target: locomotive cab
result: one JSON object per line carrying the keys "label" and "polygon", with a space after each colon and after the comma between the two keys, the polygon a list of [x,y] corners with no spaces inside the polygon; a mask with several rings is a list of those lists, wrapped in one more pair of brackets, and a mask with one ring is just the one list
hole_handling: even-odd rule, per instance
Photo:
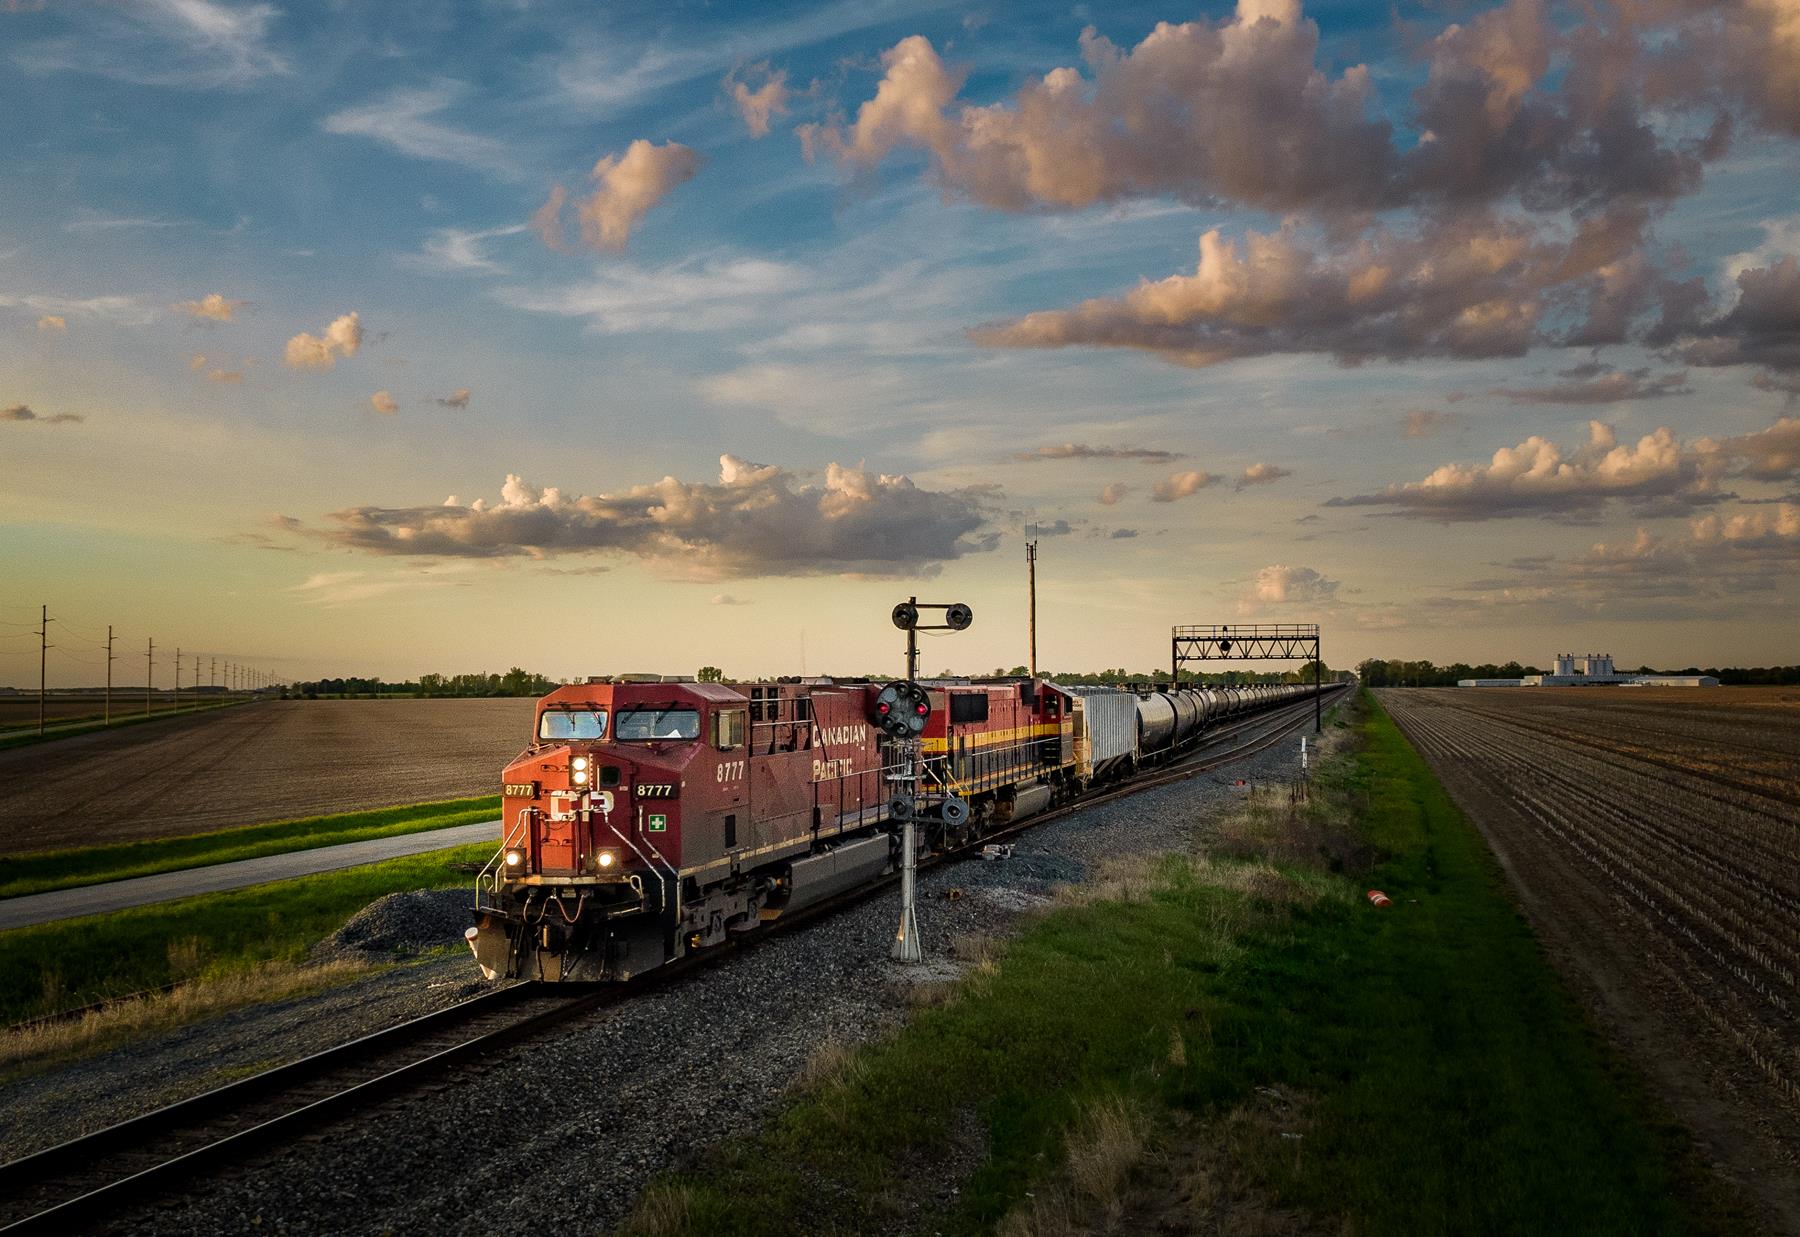
{"label": "locomotive cab", "polygon": [[[589,962],[593,978],[625,977],[642,966],[660,964],[672,950],[682,881],[684,813],[693,825],[723,824],[716,832],[728,846],[735,843],[737,812],[747,796],[746,712],[742,695],[717,685],[652,679],[570,685],[539,700],[530,745],[503,773],[502,849],[478,880],[474,927],[467,935],[485,974],[562,979],[568,966]],[[695,828],[696,842],[716,830]]]}

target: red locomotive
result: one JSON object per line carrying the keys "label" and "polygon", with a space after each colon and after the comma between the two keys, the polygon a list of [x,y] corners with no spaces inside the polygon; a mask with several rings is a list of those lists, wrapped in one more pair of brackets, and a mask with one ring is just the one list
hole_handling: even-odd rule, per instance
{"label": "red locomotive", "polygon": [[[807,905],[871,882],[899,865],[902,803],[894,800],[892,743],[881,730],[882,685],[868,682],[780,681],[729,685],[628,675],[559,688],[537,702],[532,743],[503,773],[503,845],[479,880],[471,945],[486,976],[621,981]],[[1214,719],[1311,693],[1310,687],[1134,693],[1007,679],[924,683],[922,848],[953,848],[1185,747]]]}

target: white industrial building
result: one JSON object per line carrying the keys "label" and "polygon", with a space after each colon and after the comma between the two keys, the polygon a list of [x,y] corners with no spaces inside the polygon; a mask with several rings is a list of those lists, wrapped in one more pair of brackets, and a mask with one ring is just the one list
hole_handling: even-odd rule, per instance
{"label": "white industrial building", "polygon": [[1655,675],[1620,673],[1615,670],[1612,654],[1590,653],[1578,656],[1572,653],[1557,653],[1553,659],[1553,672],[1545,674],[1532,675],[1517,679],[1465,679],[1458,682],[1458,687],[1510,687],[1611,686],[1718,687],[1720,682],[1716,677],[1703,675]]}

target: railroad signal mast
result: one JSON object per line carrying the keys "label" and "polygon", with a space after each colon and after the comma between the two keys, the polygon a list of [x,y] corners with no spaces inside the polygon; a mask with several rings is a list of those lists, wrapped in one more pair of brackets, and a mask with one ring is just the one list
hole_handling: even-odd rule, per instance
{"label": "railroad signal mast", "polygon": [[1322,733],[1322,706],[1320,695],[1323,668],[1320,650],[1320,628],[1318,624],[1178,625],[1172,628],[1171,647],[1172,687],[1179,688],[1182,663],[1190,661],[1242,660],[1288,660],[1310,658],[1314,669],[1315,733]]}
{"label": "railroad signal mast", "polygon": [[[919,603],[916,596],[894,606],[891,617],[895,625],[907,633],[905,680],[886,685],[876,696],[869,720],[889,736],[898,759],[886,777],[897,786],[889,806],[889,815],[902,820],[901,917],[890,956],[905,965],[924,961],[916,914],[917,819],[919,812],[919,787],[923,777],[921,735],[931,715],[930,694],[917,683],[917,631],[963,631],[972,624],[972,608],[962,603]],[[942,624],[920,624],[920,610],[942,610]]]}

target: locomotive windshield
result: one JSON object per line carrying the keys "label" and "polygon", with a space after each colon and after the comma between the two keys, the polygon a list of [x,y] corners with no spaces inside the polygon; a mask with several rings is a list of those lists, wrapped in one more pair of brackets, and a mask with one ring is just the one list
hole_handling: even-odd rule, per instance
{"label": "locomotive windshield", "polygon": [[596,740],[604,737],[608,715],[605,710],[547,709],[540,717],[538,738],[546,740]]}
{"label": "locomotive windshield", "polygon": [[679,707],[666,709],[642,708],[623,711],[616,718],[615,739],[620,741],[693,740],[700,736],[700,720],[698,711],[691,708]]}

